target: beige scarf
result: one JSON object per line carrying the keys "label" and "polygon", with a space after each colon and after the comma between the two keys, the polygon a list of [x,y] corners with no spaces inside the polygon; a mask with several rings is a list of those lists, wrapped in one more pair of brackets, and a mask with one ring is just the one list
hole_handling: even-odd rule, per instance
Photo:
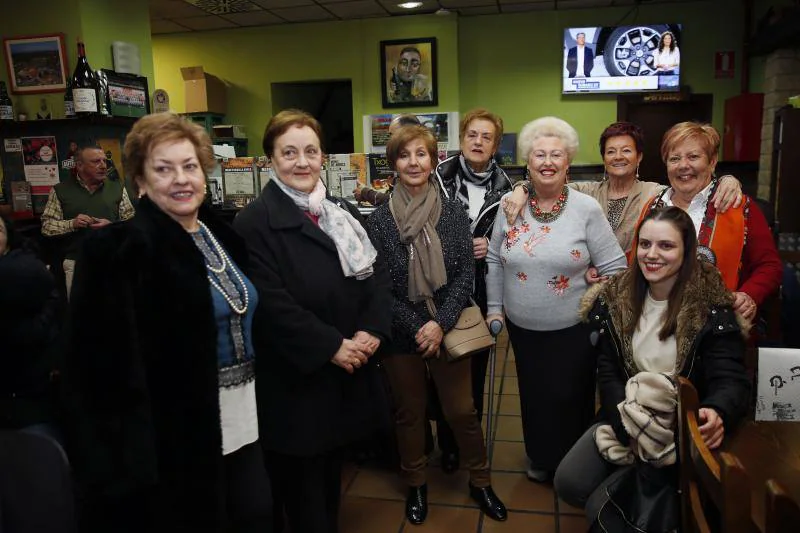
{"label": "beige scarf", "polygon": [[425,192],[413,196],[399,179],[395,186],[390,202],[390,208],[399,232],[400,241],[408,247],[408,297],[411,302],[423,301],[432,297],[435,291],[446,284],[447,280],[440,238],[436,230],[442,209],[442,202],[438,188],[429,181]]}
{"label": "beige scarf", "polygon": [[596,430],[594,436],[599,453],[609,462],[620,465],[632,464],[636,457],[642,461],[657,467],[672,465],[676,460],[676,455],[674,434],[676,423],[677,399],[677,391],[675,383],[671,377],[664,373],[640,372],[628,380],[625,389],[626,399],[618,405],[624,428],[631,438],[629,447],[620,443],[610,425],[601,425]]}

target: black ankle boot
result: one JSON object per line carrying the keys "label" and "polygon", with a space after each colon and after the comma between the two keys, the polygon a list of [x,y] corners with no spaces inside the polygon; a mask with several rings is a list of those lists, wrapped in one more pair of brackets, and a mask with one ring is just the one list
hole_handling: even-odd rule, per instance
{"label": "black ankle boot", "polygon": [[409,522],[416,525],[422,524],[425,520],[428,512],[427,491],[427,483],[417,487],[409,487],[406,502],[406,516]]}
{"label": "black ankle boot", "polygon": [[506,508],[500,499],[494,492],[491,486],[480,488],[473,486],[470,482],[469,489],[471,498],[478,503],[482,511],[491,518],[498,521],[505,521],[507,518],[507,512]]}
{"label": "black ankle boot", "polygon": [[459,457],[458,453],[451,451],[443,451],[441,458],[441,467],[444,473],[451,474],[459,469]]}

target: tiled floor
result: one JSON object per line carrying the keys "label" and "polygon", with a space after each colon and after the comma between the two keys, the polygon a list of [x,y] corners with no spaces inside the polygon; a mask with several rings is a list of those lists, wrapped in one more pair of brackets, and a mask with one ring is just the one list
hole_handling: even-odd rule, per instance
{"label": "tiled floor", "polygon": [[[425,524],[418,526],[410,524],[404,519],[404,500],[406,490],[397,473],[368,464],[364,466],[347,465],[343,478],[343,495],[341,515],[341,533],[496,533],[506,532],[535,533],[585,533],[588,525],[580,510],[570,507],[556,498],[551,486],[529,482],[525,476],[526,463],[522,433],[517,379],[512,352],[508,349],[507,337],[502,334],[498,340],[496,364],[492,465],[493,487],[509,509],[509,519],[505,522],[499,523],[483,516],[467,494],[468,473],[463,470],[449,476],[441,472],[436,450],[431,458],[428,470],[429,502],[429,514]],[[485,404],[488,408],[488,375]]]}

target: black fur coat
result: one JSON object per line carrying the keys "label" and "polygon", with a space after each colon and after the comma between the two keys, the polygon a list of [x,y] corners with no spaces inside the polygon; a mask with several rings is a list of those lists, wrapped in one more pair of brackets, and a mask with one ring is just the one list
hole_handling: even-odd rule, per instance
{"label": "black fur coat", "polygon": [[[68,452],[85,501],[87,521],[95,531],[224,531],[226,526],[218,386],[217,335],[212,302],[204,260],[186,230],[146,198],[141,199],[134,219],[102,229],[86,240],[78,260],[71,298],[71,341],[66,363],[66,392],[69,409]],[[240,268],[246,268],[246,251],[240,239],[227,225],[217,222],[202,208],[200,216]]]}

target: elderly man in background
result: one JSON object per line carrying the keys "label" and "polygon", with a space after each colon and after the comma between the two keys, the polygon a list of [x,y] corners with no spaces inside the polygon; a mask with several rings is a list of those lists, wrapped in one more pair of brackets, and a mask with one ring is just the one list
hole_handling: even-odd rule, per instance
{"label": "elderly man in background", "polygon": [[67,180],[53,187],[41,218],[42,224],[42,234],[47,237],[63,236],[64,240],[62,251],[64,255],[63,265],[67,295],[69,297],[75,265],[75,259],[81,242],[88,233],[117,221],[131,219],[134,214],[134,208],[121,182],[107,180],[107,166],[105,153],[100,147],[92,146],[79,148],[74,155],[76,173]]}

